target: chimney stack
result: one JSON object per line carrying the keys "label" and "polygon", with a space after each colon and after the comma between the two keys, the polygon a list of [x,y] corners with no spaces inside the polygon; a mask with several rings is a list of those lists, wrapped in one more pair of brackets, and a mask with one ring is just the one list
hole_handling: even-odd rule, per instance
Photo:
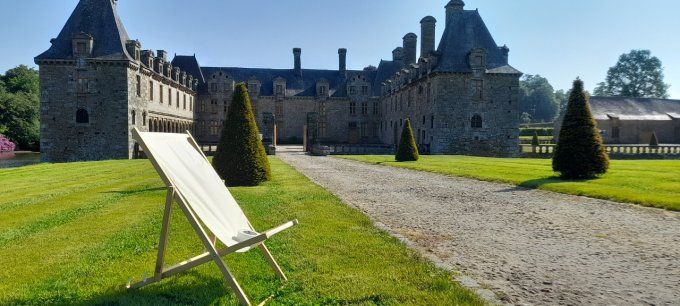
{"label": "chimney stack", "polygon": [[435,46],[436,26],[437,20],[431,16],[427,16],[421,20],[421,52],[420,56],[424,58],[429,56],[435,50]]}
{"label": "chimney stack", "polygon": [[417,35],[413,33],[409,33],[403,38],[404,60],[406,65],[416,63],[417,57]]}
{"label": "chimney stack", "polygon": [[505,46],[500,47],[501,52],[503,56],[503,58],[505,62],[505,64],[508,64],[509,60],[509,55],[510,49],[506,46],[508,45],[503,45]]}
{"label": "chimney stack", "polygon": [[393,61],[402,61],[403,59],[403,48],[401,47],[396,47],[392,52],[393,57]]}
{"label": "chimney stack", "polygon": [[293,49],[294,57],[294,68],[295,72],[297,75],[301,75],[301,55],[302,51],[301,48],[295,48]]}
{"label": "chimney stack", "polygon": [[343,48],[341,48],[338,50],[339,58],[339,69],[340,73],[345,73],[347,68],[346,62],[347,54],[347,49]]}
{"label": "chimney stack", "polygon": [[446,6],[446,23],[447,27],[448,25],[451,21],[453,19],[453,15],[458,12],[463,11],[464,9],[465,4],[463,0],[451,0]]}

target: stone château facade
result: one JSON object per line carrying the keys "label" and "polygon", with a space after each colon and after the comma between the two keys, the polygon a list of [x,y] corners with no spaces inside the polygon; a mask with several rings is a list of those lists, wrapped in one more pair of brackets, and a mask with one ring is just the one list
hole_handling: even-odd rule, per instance
{"label": "stone ch\u00e2teau facade", "polygon": [[170,62],[165,51],[142,50],[141,43],[129,38],[116,11],[117,0],[81,0],[49,50],[34,59],[40,67],[41,89],[41,147],[45,161],[65,161],[132,158],[135,145],[130,134],[133,127],[154,132],[181,132],[190,129],[201,143],[216,143],[236,83],[245,82],[248,86],[257,120],[265,141],[302,142],[304,126],[308,127],[308,137],[322,143],[371,144],[395,144],[405,119],[410,118],[419,145],[434,154],[464,154],[498,156],[513,156],[519,153],[519,137],[518,90],[521,73],[508,64],[509,48],[497,46],[477,10],[465,10],[463,0],[451,0],[446,7],[445,32],[435,49],[436,18],[429,16],[422,19],[420,53],[418,57],[418,35],[409,32],[403,39],[403,45],[394,50],[392,60],[382,60],[377,68],[370,66],[362,70],[347,70],[347,49],[338,49],[338,70],[302,69],[302,49],[294,48],[293,69],[273,69],[218,67],[202,67],[195,56],[176,56]]}

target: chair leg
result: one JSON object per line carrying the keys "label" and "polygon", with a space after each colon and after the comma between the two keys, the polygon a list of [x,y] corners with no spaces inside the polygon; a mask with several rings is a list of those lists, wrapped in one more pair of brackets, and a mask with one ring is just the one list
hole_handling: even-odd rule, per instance
{"label": "chair leg", "polygon": [[272,268],[275,272],[283,281],[287,281],[287,277],[286,276],[264,243],[263,243],[259,245],[260,250],[262,251],[266,259],[269,263]]}

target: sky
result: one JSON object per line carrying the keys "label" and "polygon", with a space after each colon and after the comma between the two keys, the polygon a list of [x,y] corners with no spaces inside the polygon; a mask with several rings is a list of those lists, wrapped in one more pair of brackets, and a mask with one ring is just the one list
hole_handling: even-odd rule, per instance
{"label": "sky", "polygon": [[[170,54],[197,55],[201,66],[224,66],[278,68],[293,68],[292,47],[302,47],[302,68],[337,69],[337,48],[348,48],[348,68],[361,69],[369,65],[377,66],[381,59],[391,59],[391,51],[402,43],[402,37],[410,31],[420,35],[420,19],[430,14],[439,20],[437,30],[439,39],[444,28],[446,0],[250,0],[246,1],[218,0],[118,0],[119,13],[131,38],[140,40],[144,49],[164,49]],[[582,78],[590,91],[605,78],[608,68],[614,65],[620,55],[634,49],[648,49],[664,63],[666,82],[671,84],[670,93],[672,98],[680,99],[680,19],[676,16],[680,9],[680,1],[674,0],[465,0],[467,9],[478,9],[499,46],[507,44],[510,49],[510,64],[526,74],[538,74],[547,78],[556,89],[568,89],[576,77]],[[49,48],[49,40],[57,35],[79,0],[2,0],[0,4],[0,31],[4,40],[0,45],[0,72],[21,64],[35,66],[32,58]]]}

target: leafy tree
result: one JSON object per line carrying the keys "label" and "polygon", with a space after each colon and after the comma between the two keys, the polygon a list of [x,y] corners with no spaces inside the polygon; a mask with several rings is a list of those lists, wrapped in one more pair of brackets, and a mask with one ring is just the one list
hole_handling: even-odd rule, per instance
{"label": "leafy tree", "polygon": [[32,94],[39,94],[39,74],[37,70],[23,65],[18,66],[18,67],[8,70],[2,78],[1,78],[7,91],[11,93],[18,93],[20,92]]}
{"label": "leafy tree", "polygon": [[552,122],[558,114],[559,106],[558,102],[556,98],[554,89],[547,79],[538,75],[525,75],[520,82],[521,95],[520,102],[521,111],[530,114],[533,121],[538,122]]}
{"label": "leafy tree", "polygon": [[668,98],[668,90],[670,86],[664,82],[664,69],[660,60],[656,57],[652,56],[650,50],[633,50],[629,53],[621,55],[617,64],[609,69],[606,80],[607,81],[599,83],[594,92],[596,96],[612,96],[658,98]]}
{"label": "leafy tree", "polygon": [[397,151],[396,157],[396,161],[400,162],[413,161],[419,161],[419,153],[410,123],[410,119],[406,119]]}
{"label": "leafy tree", "polygon": [[521,116],[521,122],[525,124],[530,124],[532,122],[532,118],[530,114],[526,112],[523,112]]}
{"label": "leafy tree", "polygon": [[0,75],[0,132],[7,136],[10,140],[18,144],[19,148],[35,150],[39,148],[39,109],[40,105],[38,93],[39,91],[39,78],[37,70],[22,66],[9,70],[5,75]]}
{"label": "leafy tree", "polygon": [[659,142],[657,136],[655,132],[653,132],[651,137],[649,146],[653,148],[655,148],[659,147]]}
{"label": "leafy tree", "polygon": [[216,154],[213,160],[213,166],[221,177],[225,180],[226,186],[255,186],[271,179],[270,165],[262,142],[259,137],[259,132],[252,109],[250,98],[245,83],[238,83],[235,88],[232,102],[229,107],[227,117],[222,127],[220,140]]}
{"label": "leafy tree", "polygon": [[582,81],[577,79],[570,94],[569,101],[563,122],[559,137],[559,141],[556,147],[553,159],[553,170],[560,173],[563,179],[581,179],[592,178],[604,174],[608,170],[609,164],[609,159],[604,147],[589,105],[588,98],[584,90]]}

